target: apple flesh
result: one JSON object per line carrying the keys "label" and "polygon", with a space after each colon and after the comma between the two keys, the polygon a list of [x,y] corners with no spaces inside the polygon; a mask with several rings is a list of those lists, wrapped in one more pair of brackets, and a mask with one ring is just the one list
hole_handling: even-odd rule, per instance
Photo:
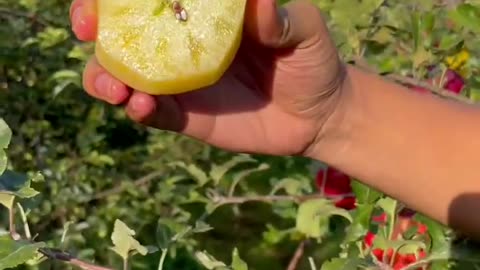
{"label": "apple flesh", "polygon": [[95,49],[95,54],[99,62],[105,69],[131,87],[139,91],[154,95],[178,94],[209,86],[217,82],[231,64],[240,45],[242,34],[246,0],[185,0],[181,1],[165,0],[98,0],[98,31]]}

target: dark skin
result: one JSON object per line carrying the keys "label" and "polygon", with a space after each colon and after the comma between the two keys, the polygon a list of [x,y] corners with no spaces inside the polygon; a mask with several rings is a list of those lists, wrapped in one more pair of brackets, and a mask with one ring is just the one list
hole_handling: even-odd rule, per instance
{"label": "dark skin", "polygon": [[[275,0],[248,0],[244,39],[240,50],[230,70],[214,86],[175,96],[151,96],[131,89],[122,82],[122,78],[115,78],[99,65],[94,57],[87,64],[84,74],[84,87],[91,96],[114,105],[122,105],[131,119],[138,123],[160,129],[173,131],[231,151],[260,153],[274,155],[298,155],[322,161],[405,203],[410,207],[476,238],[480,238],[480,215],[474,215],[480,204],[480,172],[477,168],[480,161],[480,108],[475,105],[467,105],[413,92],[399,85],[386,81],[375,74],[366,73],[341,62],[318,8],[308,0],[296,0],[283,7],[278,7]],[[74,0],[71,11],[73,29],[79,39],[94,42],[96,34],[95,0]]]}

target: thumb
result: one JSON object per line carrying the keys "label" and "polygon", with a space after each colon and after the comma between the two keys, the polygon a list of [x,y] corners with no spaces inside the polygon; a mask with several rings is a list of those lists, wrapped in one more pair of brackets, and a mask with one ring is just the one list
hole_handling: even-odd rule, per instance
{"label": "thumb", "polygon": [[247,34],[263,45],[272,48],[307,47],[313,43],[325,38],[329,39],[329,33],[325,22],[318,7],[308,0],[294,0],[282,6],[277,5],[277,0],[248,0],[247,5],[245,26]]}

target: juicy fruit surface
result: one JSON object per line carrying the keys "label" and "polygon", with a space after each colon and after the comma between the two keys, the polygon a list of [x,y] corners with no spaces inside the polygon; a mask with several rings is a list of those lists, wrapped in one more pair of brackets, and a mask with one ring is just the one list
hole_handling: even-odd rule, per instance
{"label": "juicy fruit surface", "polygon": [[232,62],[239,47],[242,35],[244,14],[246,0],[189,0],[177,1],[185,9],[187,16],[187,21],[181,21],[176,18],[172,0],[98,0],[98,15],[99,21],[96,45],[96,55],[100,64],[113,75],[134,89],[151,94],[176,94],[193,90],[213,84],[220,78]]}

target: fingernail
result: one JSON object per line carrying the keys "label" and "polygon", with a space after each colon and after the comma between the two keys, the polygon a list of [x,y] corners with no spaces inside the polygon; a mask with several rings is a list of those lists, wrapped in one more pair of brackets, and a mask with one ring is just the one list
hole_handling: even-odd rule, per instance
{"label": "fingernail", "polygon": [[81,34],[83,26],[84,27],[85,27],[86,23],[84,19],[82,8],[83,7],[78,7],[73,11],[72,18],[72,29],[76,34],[77,35]]}
{"label": "fingernail", "polygon": [[111,99],[112,85],[112,78],[110,77],[106,74],[101,74],[96,78],[95,83],[95,89],[98,95],[103,99],[107,100],[107,101]]}

